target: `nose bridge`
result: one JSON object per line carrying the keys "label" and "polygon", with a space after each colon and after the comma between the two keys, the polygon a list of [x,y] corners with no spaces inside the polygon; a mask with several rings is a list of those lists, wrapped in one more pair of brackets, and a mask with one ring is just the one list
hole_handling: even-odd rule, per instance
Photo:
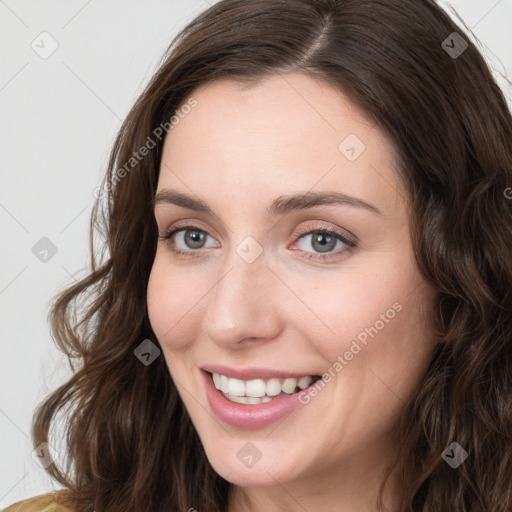
{"label": "nose bridge", "polygon": [[235,344],[247,338],[271,338],[277,335],[280,327],[279,322],[279,310],[275,298],[276,279],[267,267],[267,261],[260,245],[259,251],[254,240],[246,239],[232,249],[225,259],[218,273],[207,302],[208,306],[204,319],[204,328],[210,339],[219,344]]}

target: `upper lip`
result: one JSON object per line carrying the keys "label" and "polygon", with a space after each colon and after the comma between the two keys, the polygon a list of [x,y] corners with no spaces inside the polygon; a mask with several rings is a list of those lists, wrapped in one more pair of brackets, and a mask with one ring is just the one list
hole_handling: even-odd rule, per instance
{"label": "upper lip", "polygon": [[287,378],[299,378],[307,376],[315,376],[315,373],[308,373],[290,372],[274,369],[250,367],[242,368],[237,368],[214,364],[208,364],[201,367],[202,370],[211,373],[215,373],[226,376],[230,378],[235,378],[243,380],[248,380],[261,379],[266,380],[274,377],[282,379]]}

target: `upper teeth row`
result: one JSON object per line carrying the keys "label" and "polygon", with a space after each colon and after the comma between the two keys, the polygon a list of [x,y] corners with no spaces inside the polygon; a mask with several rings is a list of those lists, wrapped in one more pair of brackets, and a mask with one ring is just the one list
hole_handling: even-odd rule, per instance
{"label": "upper teeth row", "polygon": [[282,391],[288,394],[293,394],[298,386],[300,389],[304,389],[310,385],[313,381],[312,377],[308,376],[299,378],[288,378],[284,379],[272,378],[266,381],[261,379],[257,379],[246,381],[225,376],[220,374],[212,373],[213,379],[215,387],[225,393],[236,396],[260,397],[267,396],[278,396]]}

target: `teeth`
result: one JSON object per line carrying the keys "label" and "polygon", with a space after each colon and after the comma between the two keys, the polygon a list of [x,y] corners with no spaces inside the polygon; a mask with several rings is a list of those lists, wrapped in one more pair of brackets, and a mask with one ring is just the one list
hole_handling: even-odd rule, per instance
{"label": "teeth", "polygon": [[284,380],[284,381],[281,385],[282,391],[288,394],[290,394],[294,393],[297,386],[297,379],[293,378],[288,378]]}
{"label": "teeth", "polygon": [[232,378],[228,379],[228,392],[230,395],[239,396],[244,396],[245,394],[245,385],[244,381],[237,379]]}
{"label": "teeth", "polygon": [[255,405],[268,402],[272,400],[272,398],[265,396],[261,398],[240,396],[225,395],[225,397],[229,399],[231,401],[243,404],[254,405]]}
{"label": "teeth", "polygon": [[266,388],[266,394],[269,396],[277,396],[281,391],[281,383],[279,379],[275,378],[271,378],[267,383]]}
{"label": "teeth", "polygon": [[313,381],[313,379],[312,378],[308,376],[309,377],[302,377],[298,382],[298,386],[302,389],[300,390],[307,388]]}
{"label": "teeth", "polygon": [[257,379],[246,381],[240,379],[230,378],[213,372],[212,376],[215,387],[228,396],[230,400],[240,403],[249,404],[255,404],[268,402],[274,397],[284,393],[289,395],[295,393],[298,386],[301,390],[309,386],[313,382],[313,378],[309,376],[302,377],[298,379],[294,378],[288,378],[284,379],[272,378],[267,381],[261,379]]}
{"label": "teeth", "polygon": [[264,381],[260,379],[250,380],[245,383],[245,395],[251,397],[261,397],[265,396],[266,392],[266,385]]}
{"label": "teeth", "polygon": [[226,376],[222,375],[220,377],[220,388],[224,393],[228,393],[228,380],[229,380]]}

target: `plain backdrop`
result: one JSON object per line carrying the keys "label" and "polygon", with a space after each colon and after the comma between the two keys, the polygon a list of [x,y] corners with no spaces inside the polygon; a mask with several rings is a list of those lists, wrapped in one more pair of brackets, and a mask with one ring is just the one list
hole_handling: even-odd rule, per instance
{"label": "plain backdrop", "polygon": [[[66,380],[70,369],[50,336],[47,320],[49,301],[57,292],[85,275],[89,262],[88,243],[90,214],[94,199],[93,192],[100,182],[115,134],[131,106],[153,73],[163,52],[179,29],[211,3],[205,0],[131,1],[95,0],[0,0],[0,98],[1,154],[0,222],[2,243],[0,285],[1,341],[0,374],[0,509],[16,501],[58,488],[35,459],[30,437],[30,425],[34,408],[48,393]],[[475,34],[511,105],[512,101],[512,0],[458,0],[451,3]]]}

